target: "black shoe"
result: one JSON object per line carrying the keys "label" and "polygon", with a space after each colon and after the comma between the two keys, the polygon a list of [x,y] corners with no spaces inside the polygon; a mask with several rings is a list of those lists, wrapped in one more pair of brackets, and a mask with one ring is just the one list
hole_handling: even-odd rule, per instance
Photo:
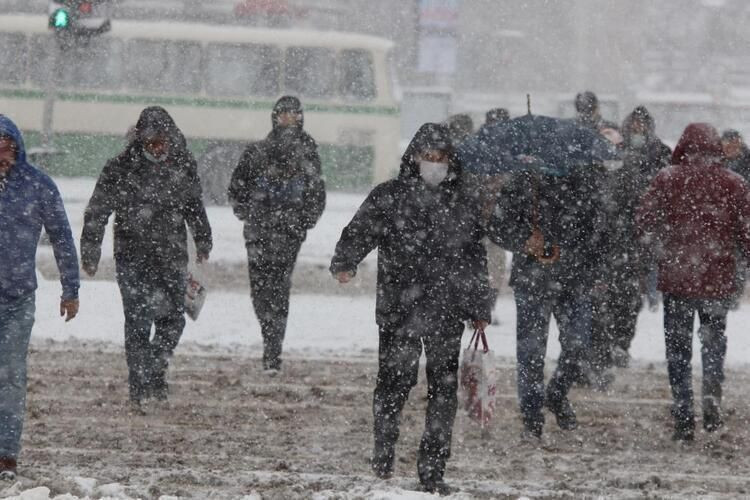
{"label": "black shoe", "polygon": [[555,415],[558,426],[563,430],[569,431],[577,428],[577,422],[576,415],[568,399],[563,397],[559,402],[548,398],[545,403],[548,409]]}
{"label": "black shoe", "polygon": [[385,480],[392,478],[393,474],[394,452],[380,452],[376,450],[371,461],[371,465],[373,472],[377,478]]}
{"label": "black shoe", "polygon": [[449,486],[445,483],[443,479],[436,479],[434,480],[430,480],[422,481],[421,484],[422,491],[428,493],[437,494],[441,496],[445,496],[450,495],[456,492],[457,490]]}
{"label": "black shoe", "polygon": [[676,426],[674,432],[672,436],[672,441],[685,442],[690,442],[694,441],[694,429],[680,426]]}
{"label": "black shoe", "polygon": [[0,481],[5,481],[10,482],[15,481],[17,473],[17,463],[16,459],[8,457],[0,457]]}
{"label": "black shoe", "polygon": [[708,432],[714,432],[723,426],[723,421],[720,407],[713,398],[705,398],[703,404],[703,427]]}
{"label": "black shoe", "polygon": [[544,421],[544,416],[540,414],[538,418],[523,419],[524,428],[521,434],[522,439],[533,438],[537,440],[541,439],[543,431]]}

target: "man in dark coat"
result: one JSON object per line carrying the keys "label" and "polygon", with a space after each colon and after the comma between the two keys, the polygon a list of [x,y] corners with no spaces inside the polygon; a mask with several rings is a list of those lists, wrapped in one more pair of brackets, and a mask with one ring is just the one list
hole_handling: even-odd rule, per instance
{"label": "man in dark coat", "polygon": [[[125,318],[125,344],[129,376],[130,400],[136,404],[149,397],[166,400],[168,390],[166,375],[169,360],[181,337],[185,324],[184,311],[188,258],[186,225],[190,229],[196,245],[198,261],[206,260],[212,247],[211,231],[203,203],[196,164],[183,136],[166,110],[160,107],[150,107],[143,110],[136,125],[134,138],[122,153],[108,162],[101,173],[84,215],[84,226],[81,238],[82,267],[89,276],[96,274],[101,253],[101,244],[109,217],[114,212],[114,254],[117,282],[121,291]],[[152,325],[155,330],[151,340]]]}
{"label": "man in dark coat", "polygon": [[603,372],[614,363],[620,366],[626,366],[631,342],[634,337],[638,314],[642,306],[641,296],[645,291],[647,277],[653,266],[653,258],[635,237],[635,213],[639,202],[652,180],[661,169],[667,167],[671,160],[671,150],[659,140],[655,132],[655,122],[646,108],[639,105],[623,122],[622,167],[610,173],[605,196],[608,233],[606,254],[603,259],[606,275],[601,281],[604,285],[597,306],[592,335],[592,344],[594,352],[593,366],[596,372]]}
{"label": "man in dark coat", "polygon": [[251,293],[256,315],[261,327],[264,347],[263,367],[269,375],[275,375],[281,368],[282,343],[285,335],[289,306],[292,274],[300,248],[308,231],[314,227],[322,214],[325,204],[325,186],[321,176],[321,165],[315,140],[303,130],[303,109],[297,97],[284,96],[275,104],[272,115],[272,130],[265,140],[252,143],[246,148],[232,176],[228,193],[235,214],[244,224],[244,234],[248,258]]}
{"label": "man in dark coat", "polygon": [[[571,385],[588,369],[587,360],[592,318],[591,290],[599,269],[602,207],[599,194],[602,171],[594,166],[577,167],[565,177],[527,173],[516,173],[501,190],[489,224],[489,238],[514,254],[510,283],[513,289],[517,308],[517,379],[519,400],[525,435],[534,438],[541,437],[544,423],[543,406],[551,410],[562,430],[571,430],[577,426],[575,413],[567,397]],[[555,371],[545,391],[544,366],[550,318],[554,314],[558,325],[562,351]]]}
{"label": "man in dark coat", "polygon": [[739,174],[746,182],[750,182],[750,151],[742,136],[738,131],[730,129],[723,132],[721,138],[723,151],[725,159],[725,167]]}
{"label": "man in dark coat", "polygon": [[378,248],[378,266],[376,318],[380,330],[379,347],[379,368],[373,403],[375,439],[372,466],[379,478],[392,475],[396,441],[399,435],[399,417],[411,388],[416,384],[423,344],[427,360],[428,403],[425,427],[418,454],[418,476],[426,492],[446,491],[443,475],[450,454],[452,429],[457,407],[457,375],[461,337],[464,329],[464,320],[473,320],[475,328],[484,329],[490,320],[490,297],[482,229],[478,211],[462,189],[462,172],[453,154],[448,127],[429,123],[420,128],[403,156],[399,176],[374,188],[342,233],[329,269],[342,284],[354,277],[358,265],[372,249]]}
{"label": "man in dark coat", "polygon": [[[722,147],[724,155],[724,163],[725,167],[740,175],[746,182],[750,183],[750,150],[739,132],[730,128],[722,133]],[[731,305],[734,310],[738,307],[742,297],[744,295],[747,271],[747,262],[740,253],[737,269],[736,280],[736,292]]]}
{"label": "man in dark coat", "polygon": [[738,247],[746,256],[750,253],[750,190],[740,176],[723,168],[721,143],[717,132],[711,125],[699,123],[688,126],[675,149],[672,159],[673,166],[663,170],[656,176],[642,200],[637,213],[638,230],[648,235],[649,241],[657,250],[659,270],[659,289],[664,293],[664,325],[669,378],[674,402],[672,412],[675,422],[674,440],[693,440],[695,427],[691,368],[694,315],[698,314],[700,321],[698,334],[702,344],[703,386],[703,428],[710,432],[722,426],[721,403],[724,361],[727,343],[725,333],[728,302],[735,290],[735,279]]}
{"label": "man in dark coat", "polygon": [[599,101],[595,93],[590,91],[586,91],[576,95],[574,103],[576,111],[576,122],[580,125],[598,132],[610,138],[610,131],[618,132],[618,126],[613,122],[604,119],[601,115]]}
{"label": "man in dark coat", "polygon": [[77,316],[79,305],[78,295],[79,285],[78,259],[74,241],[60,194],[54,182],[43,172],[28,162],[21,132],[9,118],[0,113],[0,250],[2,254],[0,261],[0,483],[15,480],[25,414],[27,387],[27,354],[36,311],[35,299],[37,286],[36,255],[42,229],[48,235],[59,271],[62,290],[59,305],[60,316],[66,315],[66,322]]}

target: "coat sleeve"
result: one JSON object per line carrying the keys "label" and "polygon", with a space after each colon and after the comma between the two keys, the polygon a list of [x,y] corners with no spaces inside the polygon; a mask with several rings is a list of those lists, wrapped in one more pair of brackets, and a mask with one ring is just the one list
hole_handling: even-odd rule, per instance
{"label": "coat sleeve", "polygon": [[642,197],[636,213],[636,229],[635,233],[637,238],[642,238],[648,233],[653,233],[657,231],[662,224],[664,203],[663,174],[659,174],[654,179],[646,192]]}
{"label": "coat sleeve", "polygon": [[246,222],[250,219],[251,215],[254,211],[253,200],[257,184],[257,180],[254,174],[258,157],[257,144],[251,144],[244,151],[232,175],[228,191],[228,197],[234,213],[237,218]]}
{"label": "coat sleeve", "polygon": [[350,272],[355,273],[360,262],[374,249],[379,246],[386,230],[386,222],[385,213],[390,196],[385,191],[382,185],[375,188],[364,201],[351,221],[344,229],[336,247],[329,270],[333,275],[342,272]]}
{"label": "coat sleeve", "polygon": [[469,262],[470,267],[469,271],[473,278],[471,288],[469,295],[471,299],[468,312],[471,320],[482,320],[490,323],[494,299],[493,292],[490,287],[488,266],[486,248],[482,241],[483,231],[477,230],[477,237],[472,244],[471,255]]}
{"label": "coat sleeve", "polygon": [[737,206],[737,225],[735,230],[740,249],[746,258],[750,260],[750,185],[743,180],[739,183],[736,206]]}
{"label": "coat sleeve", "polygon": [[202,190],[195,160],[191,159],[187,177],[187,199],[183,211],[183,215],[193,236],[197,253],[204,255],[208,255],[212,248],[212,235],[209,222],[203,201]]}
{"label": "coat sleeve", "polygon": [[313,228],[320,218],[325,207],[326,201],[326,195],[325,186],[321,172],[321,161],[318,152],[317,146],[312,138],[309,138],[309,145],[307,150],[305,166],[306,174],[306,183],[304,195],[304,207],[301,221],[303,229],[308,230]]}
{"label": "coat sleeve", "polygon": [[516,178],[501,190],[487,227],[487,235],[490,240],[501,247],[515,253],[524,253],[525,245],[532,232],[531,219],[531,208],[532,200],[524,191],[523,183],[520,178]]}
{"label": "coat sleeve", "polygon": [[117,158],[109,161],[102,171],[98,179],[92,195],[84,212],[84,223],[81,238],[81,258],[83,266],[98,266],[101,254],[101,246],[108,220],[111,214],[115,211],[116,203],[116,187],[118,182],[117,165]]}
{"label": "coat sleeve", "polygon": [[49,237],[61,278],[62,290],[62,299],[69,300],[77,298],[80,284],[79,270],[77,253],[69,223],[60,194],[55,184],[51,182],[45,189],[42,207],[43,223],[46,232]]}

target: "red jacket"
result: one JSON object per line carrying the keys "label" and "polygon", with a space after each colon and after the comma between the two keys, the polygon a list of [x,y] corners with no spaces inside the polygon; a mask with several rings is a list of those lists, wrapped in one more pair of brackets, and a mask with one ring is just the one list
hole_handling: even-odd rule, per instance
{"label": "red jacket", "polygon": [[692,124],[687,127],[674,152],[672,159],[673,166],[663,169],[654,179],[641,201],[636,220],[640,234],[649,233],[655,246],[659,264],[659,289],[663,292],[689,298],[727,298],[735,292],[735,277],[738,249],[750,256],[750,192],[746,183],[740,176],[722,167],[720,138],[715,129],[707,124]]}

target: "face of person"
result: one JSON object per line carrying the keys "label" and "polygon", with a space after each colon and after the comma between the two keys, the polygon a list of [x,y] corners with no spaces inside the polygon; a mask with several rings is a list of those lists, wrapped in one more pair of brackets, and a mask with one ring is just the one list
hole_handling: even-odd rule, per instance
{"label": "face of person", "polygon": [[420,160],[433,163],[448,163],[448,154],[444,151],[431,149],[424,151],[420,154]]}
{"label": "face of person", "polygon": [[144,148],[147,152],[155,157],[160,158],[164,156],[169,153],[169,142],[164,136],[158,135],[144,141]]}
{"label": "face of person", "polygon": [[742,148],[742,143],[740,139],[734,138],[735,139],[722,140],[722,145],[723,151],[726,157],[731,159],[739,156],[741,152]]}
{"label": "face of person", "polygon": [[16,162],[16,143],[12,140],[8,138],[0,138],[0,177],[5,177]]}
{"label": "face of person", "polygon": [[292,111],[285,111],[277,115],[277,122],[278,126],[285,127],[295,126],[299,124],[300,118],[299,113]]}

